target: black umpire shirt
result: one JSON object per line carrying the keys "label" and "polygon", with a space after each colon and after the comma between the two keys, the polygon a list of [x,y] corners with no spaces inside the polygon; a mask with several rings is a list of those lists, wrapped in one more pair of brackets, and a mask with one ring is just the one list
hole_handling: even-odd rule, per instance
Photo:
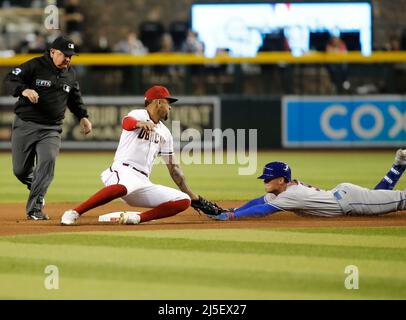
{"label": "black umpire shirt", "polygon": [[[59,69],[55,66],[50,56],[49,51],[42,56],[32,59],[13,69],[6,77],[5,81],[6,87],[10,94],[19,98],[15,105],[15,113],[23,120],[48,125],[61,125],[64,118],[66,107],[79,119],[89,116],[84,106],[79,87],[73,68]],[[26,89],[34,89],[39,95],[38,103],[34,104],[26,97],[22,96],[22,92]]]}

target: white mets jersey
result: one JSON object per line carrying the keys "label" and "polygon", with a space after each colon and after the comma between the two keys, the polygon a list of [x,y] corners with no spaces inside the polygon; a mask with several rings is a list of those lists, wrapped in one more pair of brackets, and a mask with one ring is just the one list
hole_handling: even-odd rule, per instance
{"label": "white mets jersey", "polygon": [[286,190],[275,197],[273,194],[268,194],[264,197],[266,202],[282,210],[291,211],[299,215],[335,216],[339,216],[343,214],[343,211],[334,196],[333,192],[319,189],[305,184],[295,180],[293,183],[289,184]]}
{"label": "white mets jersey", "polygon": [[[168,128],[160,121],[152,132],[139,128],[132,131],[123,130],[120,139],[118,147],[115,154],[114,162],[125,163],[149,175],[150,175],[155,158],[159,155],[169,155],[174,153],[173,146],[173,138]],[[138,109],[131,112],[127,115],[134,118],[138,121],[152,121],[146,109]]]}

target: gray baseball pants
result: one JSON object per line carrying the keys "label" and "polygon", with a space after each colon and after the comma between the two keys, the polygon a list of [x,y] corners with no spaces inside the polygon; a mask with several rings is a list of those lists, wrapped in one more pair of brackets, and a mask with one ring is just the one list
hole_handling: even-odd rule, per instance
{"label": "gray baseball pants", "polygon": [[55,161],[60,149],[61,142],[60,133],[63,131],[59,125],[45,125],[23,120],[15,116],[12,133],[12,154],[13,170],[14,174],[22,183],[26,185],[30,191],[26,207],[27,214],[34,211],[41,211],[43,200],[54,175]]}
{"label": "gray baseball pants", "polygon": [[398,211],[406,210],[406,192],[399,190],[372,190],[349,183],[343,183],[338,185],[332,191],[334,195],[346,215],[378,215]]}

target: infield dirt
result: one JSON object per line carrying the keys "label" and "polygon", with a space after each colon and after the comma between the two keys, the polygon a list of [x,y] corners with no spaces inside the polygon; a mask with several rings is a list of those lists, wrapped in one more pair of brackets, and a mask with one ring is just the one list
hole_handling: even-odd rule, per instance
{"label": "infield dirt", "polygon": [[[301,217],[289,212],[279,213],[263,218],[225,222],[212,220],[203,215],[199,215],[196,211],[191,208],[173,217],[149,222],[138,225],[123,225],[99,223],[98,216],[112,211],[145,211],[141,208],[131,208],[123,203],[114,202],[87,212],[80,218],[79,225],[71,226],[60,226],[60,218],[64,211],[73,208],[72,204],[67,203],[47,204],[44,211],[51,217],[49,221],[38,221],[26,220],[24,204],[0,204],[0,236],[11,235],[34,234],[65,232],[112,231],[181,229],[240,228],[285,228],[340,227],[373,227],[406,226],[406,211],[392,213],[375,217],[341,217],[335,218],[313,217]],[[241,206],[245,201],[223,201],[218,202],[220,206],[228,208]]]}

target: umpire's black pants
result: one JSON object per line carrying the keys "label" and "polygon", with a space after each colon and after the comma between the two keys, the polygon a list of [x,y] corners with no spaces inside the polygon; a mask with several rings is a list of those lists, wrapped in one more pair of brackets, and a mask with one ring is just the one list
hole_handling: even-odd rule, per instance
{"label": "umpire's black pants", "polygon": [[61,141],[60,134],[62,131],[60,125],[45,125],[23,120],[16,116],[13,123],[12,138],[12,150],[13,170],[14,174],[22,183],[26,184],[30,192],[26,207],[27,214],[34,211],[41,211],[43,200],[54,175],[55,161],[59,152]]}

